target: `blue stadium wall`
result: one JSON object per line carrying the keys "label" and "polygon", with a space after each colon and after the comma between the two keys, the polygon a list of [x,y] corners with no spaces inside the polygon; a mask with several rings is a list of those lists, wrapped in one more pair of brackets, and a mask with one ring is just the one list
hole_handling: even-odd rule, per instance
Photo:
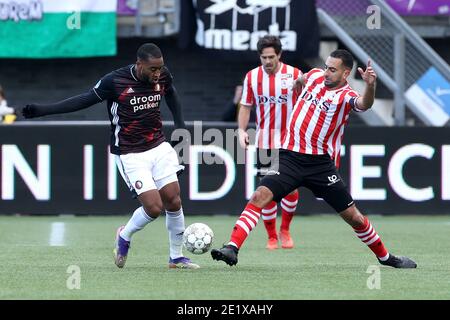
{"label": "blue stadium wall", "polygon": [[[0,126],[0,182],[0,214],[130,214],[138,205],[115,168],[114,158],[109,156],[109,128],[108,124],[52,125],[41,123],[19,123]],[[346,130],[340,171],[361,210],[369,214],[450,214],[450,128],[380,128],[350,127]],[[186,214],[227,214],[236,215],[240,213],[257,182],[253,174],[253,167],[242,164],[242,157],[236,165],[238,151],[235,127],[197,126],[190,124],[189,129],[193,145],[189,159],[204,159],[202,164],[193,165],[186,164],[186,170],[180,177],[183,204]],[[301,189],[298,214],[332,213],[331,209],[321,200],[316,199],[307,189]],[[223,163],[209,164],[212,160],[210,150]],[[172,127],[166,124],[166,137],[171,137]]]}

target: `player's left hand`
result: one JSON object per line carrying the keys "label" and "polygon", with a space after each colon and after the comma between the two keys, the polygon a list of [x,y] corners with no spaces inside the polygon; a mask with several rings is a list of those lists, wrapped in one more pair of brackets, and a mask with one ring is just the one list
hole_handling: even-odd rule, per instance
{"label": "player's left hand", "polygon": [[191,144],[190,137],[186,136],[180,136],[181,140],[171,140],[170,143],[173,149],[174,149],[178,156],[182,163],[189,155],[189,149]]}
{"label": "player's left hand", "polygon": [[24,118],[33,118],[38,116],[37,109],[35,104],[27,104],[22,110],[21,112]]}
{"label": "player's left hand", "polygon": [[170,143],[173,148],[177,150],[184,148],[189,147],[190,143],[189,139],[187,139],[183,137],[181,140],[171,140]]}
{"label": "player's left hand", "polygon": [[367,67],[365,71],[361,68],[359,66],[358,70],[362,78],[366,83],[367,85],[372,86],[376,83],[377,76],[371,65],[371,60],[369,59],[367,63]]}
{"label": "player's left hand", "polygon": [[298,95],[302,92],[303,88],[303,83],[301,79],[301,77],[299,77],[299,78],[295,80],[292,87],[292,91],[296,94]]}
{"label": "player's left hand", "polygon": [[[184,137],[180,140],[171,140],[170,143],[172,147],[175,151],[176,152],[179,159],[181,165],[184,165],[186,159],[188,159],[189,153],[190,139],[188,138]],[[184,172],[184,168],[177,171],[177,176],[179,176]]]}

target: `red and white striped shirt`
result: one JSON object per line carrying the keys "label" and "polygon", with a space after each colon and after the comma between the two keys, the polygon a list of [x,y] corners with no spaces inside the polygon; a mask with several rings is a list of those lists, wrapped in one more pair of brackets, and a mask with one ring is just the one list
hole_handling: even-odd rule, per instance
{"label": "red and white striped shirt", "polygon": [[349,114],[352,109],[357,112],[364,111],[356,108],[355,101],[359,95],[347,83],[345,86],[335,90],[331,90],[326,87],[324,83],[324,70],[315,68],[306,73],[305,86],[295,106],[289,122],[289,128],[283,144],[284,149],[306,154],[329,154],[331,158],[338,162],[341,145],[345,126],[348,120]]}
{"label": "red and white striped shirt", "polygon": [[281,65],[277,73],[270,75],[266,73],[262,66],[255,68],[247,73],[244,81],[242,97],[240,103],[247,106],[256,106],[256,131],[255,144],[258,148],[269,149],[274,149],[281,148],[283,140],[286,134],[287,124],[298,96],[292,89],[294,82],[302,74],[300,70],[289,65],[280,62]]}

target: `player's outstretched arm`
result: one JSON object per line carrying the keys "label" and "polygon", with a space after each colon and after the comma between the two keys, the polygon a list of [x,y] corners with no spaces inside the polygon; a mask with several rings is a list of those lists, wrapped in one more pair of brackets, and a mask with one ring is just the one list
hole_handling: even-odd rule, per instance
{"label": "player's outstretched arm", "polygon": [[47,104],[28,104],[22,109],[22,113],[25,118],[32,118],[39,117],[47,115],[56,114],[67,113],[77,111],[89,107],[102,101],[95,93],[93,90],[89,91],[89,92],[72,97],[66,99],[55,103]]}
{"label": "player's outstretched arm", "polygon": [[376,82],[377,76],[371,65],[371,61],[369,58],[366,70],[361,69],[363,68],[358,68],[359,73],[360,73],[362,78],[366,84],[365,90],[363,95],[356,100],[357,108],[361,110],[366,110],[373,106],[375,96],[375,92]]}
{"label": "player's outstretched arm", "polygon": [[168,90],[166,93],[165,97],[167,105],[173,116],[175,127],[176,128],[186,128],[183,115],[179,96],[174,86],[172,85]]}

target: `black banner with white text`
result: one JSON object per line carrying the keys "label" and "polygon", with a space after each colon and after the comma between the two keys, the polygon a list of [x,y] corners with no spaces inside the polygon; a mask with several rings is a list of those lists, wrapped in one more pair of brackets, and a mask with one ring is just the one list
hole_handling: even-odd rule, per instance
{"label": "black banner with white text", "polygon": [[187,48],[193,43],[207,51],[217,53],[224,52],[227,56],[256,59],[256,46],[258,39],[268,34],[278,36],[282,42],[283,50],[283,57],[287,59],[317,57],[319,50],[319,27],[314,0],[293,1],[289,0],[223,0],[219,1],[209,0],[189,0],[181,2],[181,21],[179,39],[180,48]]}
{"label": "black banner with white text", "polygon": [[[109,154],[109,126],[105,124],[55,125],[34,123],[30,125],[19,123],[0,126],[0,214],[129,214],[140,204],[132,198],[116,167],[114,155]],[[348,127],[345,133],[341,155],[341,174],[361,211],[370,214],[450,214],[450,128],[386,128]],[[188,154],[180,154],[185,166],[185,172],[179,177],[184,210],[187,215],[200,214],[224,214],[239,215],[258,183],[255,173],[255,166],[250,159],[255,159],[254,148],[245,151],[238,146],[236,127],[213,126],[196,122],[188,128],[191,143]],[[333,213],[332,209],[321,200],[317,200],[308,189],[301,188],[297,214]],[[172,126],[165,126],[166,138],[171,139]]]}

